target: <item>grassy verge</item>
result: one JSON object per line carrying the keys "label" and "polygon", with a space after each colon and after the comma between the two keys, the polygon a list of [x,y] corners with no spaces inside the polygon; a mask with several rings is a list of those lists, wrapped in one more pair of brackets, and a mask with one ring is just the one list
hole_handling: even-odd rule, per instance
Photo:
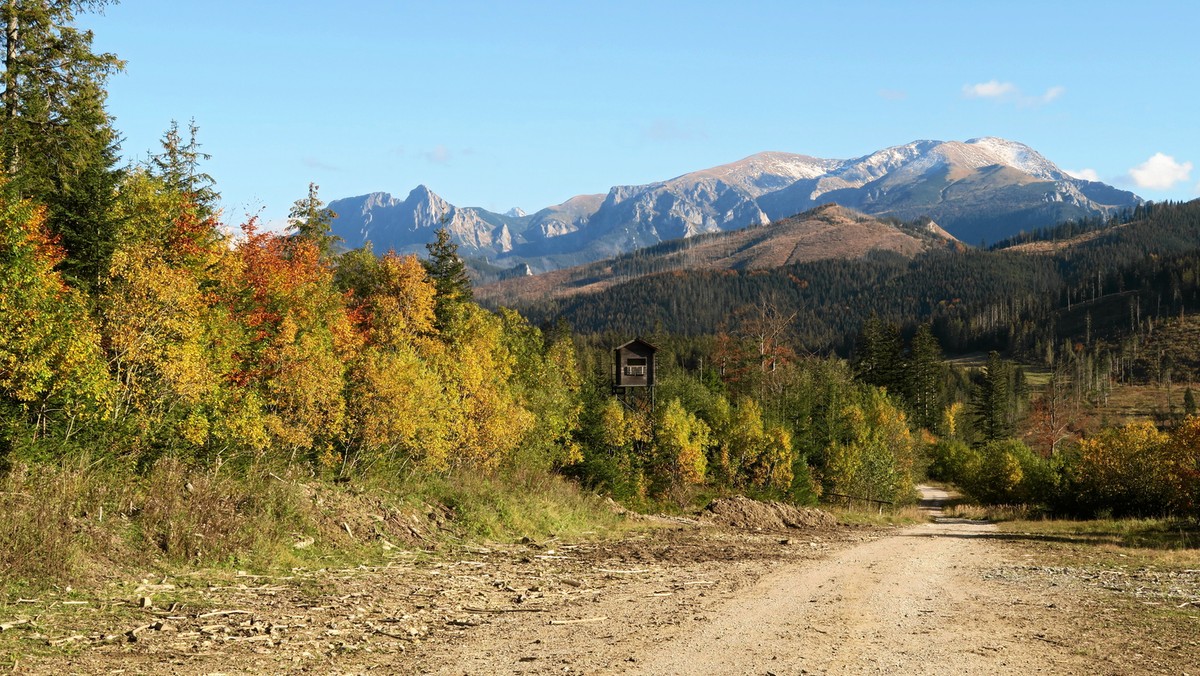
{"label": "grassy verge", "polygon": [[1001,532],[1065,544],[1090,545],[1102,550],[1128,554],[1128,550],[1138,551],[1141,557],[1171,559],[1192,559],[1200,564],[1200,523],[1187,519],[1102,519],[1081,521],[1053,519],[1016,519],[999,522]]}
{"label": "grassy verge", "polygon": [[835,505],[821,505],[820,507],[834,515],[840,523],[859,526],[906,526],[913,525],[927,521],[927,516],[917,505],[910,505],[893,508],[886,508],[881,511],[876,509],[856,509]]}
{"label": "grassy verge", "polygon": [[59,466],[17,466],[0,481],[0,593],[11,598],[59,585],[91,586],[130,576],[198,569],[265,571],[376,561],[394,549],[429,553],[466,542],[596,534],[621,529],[623,521],[607,502],[551,474],[526,472],[496,477],[465,473],[334,485],[297,473],[237,474],[189,467],[168,457],[140,476],[80,460]]}

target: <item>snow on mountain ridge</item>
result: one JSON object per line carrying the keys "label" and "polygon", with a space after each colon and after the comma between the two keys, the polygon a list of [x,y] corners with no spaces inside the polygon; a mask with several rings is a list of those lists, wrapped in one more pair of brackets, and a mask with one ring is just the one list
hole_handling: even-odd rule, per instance
{"label": "snow on mountain ridge", "polygon": [[985,157],[996,160],[988,164],[1004,164],[1018,169],[1030,175],[1048,180],[1061,181],[1069,178],[1059,167],[1028,146],[1020,143],[996,137],[982,137],[968,140],[963,146],[974,146],[986,152]]}

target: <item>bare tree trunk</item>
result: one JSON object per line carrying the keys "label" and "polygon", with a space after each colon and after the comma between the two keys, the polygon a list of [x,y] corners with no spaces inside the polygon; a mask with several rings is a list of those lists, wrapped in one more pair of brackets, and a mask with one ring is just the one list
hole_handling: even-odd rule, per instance
{"label": "bare tree trunk", "polygon": [[[7,0],[4,5],[3,16],[6,45],[3,101],[4,107],[4,120],[6,129],[11,135],[17,112],[17,66],[18,46],[20,37],[19,22],[15,0]],[[15,174],[19,159],[19,150],[15,141],[11,141],[11,146],[4,149],[8,155],[5,168],[9,175]]]}

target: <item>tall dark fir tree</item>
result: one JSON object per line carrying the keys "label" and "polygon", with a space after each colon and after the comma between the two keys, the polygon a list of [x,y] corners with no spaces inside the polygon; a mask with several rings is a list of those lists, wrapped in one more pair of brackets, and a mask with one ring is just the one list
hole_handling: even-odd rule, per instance
{"label": "tall dark fir tree", "polygon": [[318,197],[319,186],[310,182],[307,197],[296,201],[289,212],[288,232],[293,239],[309,242],[316,246],[322,259],[327,261],[333,256],[335,245],[343,239],[331,233],[333,221],[337,218],[337,214]]}
{"label": "tall dark fir tree", "polygon": [[73,26],[78,14],[103,9],[108,0],[3,0],[0,10],[4,56],[3,93],[0,97],[0,156],[9,191],[47,206],[49,227],[60,237],[68,255],[62,266],[69,277],[93,285],[104,272],[116,241],[110,213],[120,175],[117,167],[119,140],[105,107],[107,77],[123,68],[124,63],[112,54],[92,51],[93,34]]}
{"label": "tall dark fir tree", "polygon": [[429,257],[424,264],[436,291],[435,312],[436,324],[439,330],[444,330],[458,307],[473,300],[473,289],[464,263],[457,253],[458,248],[447,229],[444,225],[437,230],[435,241],[426,245]]}

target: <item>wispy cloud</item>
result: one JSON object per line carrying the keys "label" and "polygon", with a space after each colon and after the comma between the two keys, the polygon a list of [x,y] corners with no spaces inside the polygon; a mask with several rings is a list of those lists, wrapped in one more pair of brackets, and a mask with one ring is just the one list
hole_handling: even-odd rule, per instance
{"label": "wispy cloud", "polygon": [[424,158],[429,162],[433,164],[448,164],[451,160],[451,152],[446,146],[439,144],[432,149],[423,153]]}
{"label": "wispy cloud", "polygon": [[1190,175],[1193,165],[1191,161],[1177,162],[1174,157],[1158,152],[1143,163],[1129,170],[1129,175],[1138,187],[1155,190],[1167,190],[1180,183],[1190,180]]}
{"label": "wispy cloud", "polygon": [[1077,170],[1065,169],[1064,171],[1069,175],[1075,178],[1090,181],[1097,182],[1101,180],[1096,170],[1089,168],[1085,168]]}
{"label": "wispy cloud", "polygon": [[667,142],[701,140],[708,138],[707,133],[702,126],[694,125],[686,125],[677,120],[661,118],[652,121],[642,132],[643,138],[653,142]]}
{"label": "wispy cloud", "polygon": [[337,166],[327,163],[317,158],[309,156],[302,159],[302,163],[309,168],[327,171],[340,171]]}
{"label": "wispy cloud", "polygon": [[997,80],[993,80],[986,82],[963,86],[963,94],[968,98],[986,98],[997,99],[1007,97],[1018,92],[1017,86],[1010,82],[1000,82]]}
{"label": "wispy cloud", "polygon": [[877,93],[879,97],[889,101],[899,101],[907,99],[908,95],[906,91],[895,89],[880,89]]}
{"label": "wispy cloud", "polygon": [[1003,82],[994,79],[986,82],[964,85],[962,91],[964,97],[974,99],[985,99],[1013,104],[1027,107],[1045,105],[1057,100],[1066,92],[1066,88],[1060,85],[1052,86],[1040,95],[1027,95],[1015,84],[1011,82]]}
{"label": "wispy cloud", "polygon": [[1052,86],[1039,98],[1043,104],[1052,102],[1065,93],[1066,89],[1062,86]]}

